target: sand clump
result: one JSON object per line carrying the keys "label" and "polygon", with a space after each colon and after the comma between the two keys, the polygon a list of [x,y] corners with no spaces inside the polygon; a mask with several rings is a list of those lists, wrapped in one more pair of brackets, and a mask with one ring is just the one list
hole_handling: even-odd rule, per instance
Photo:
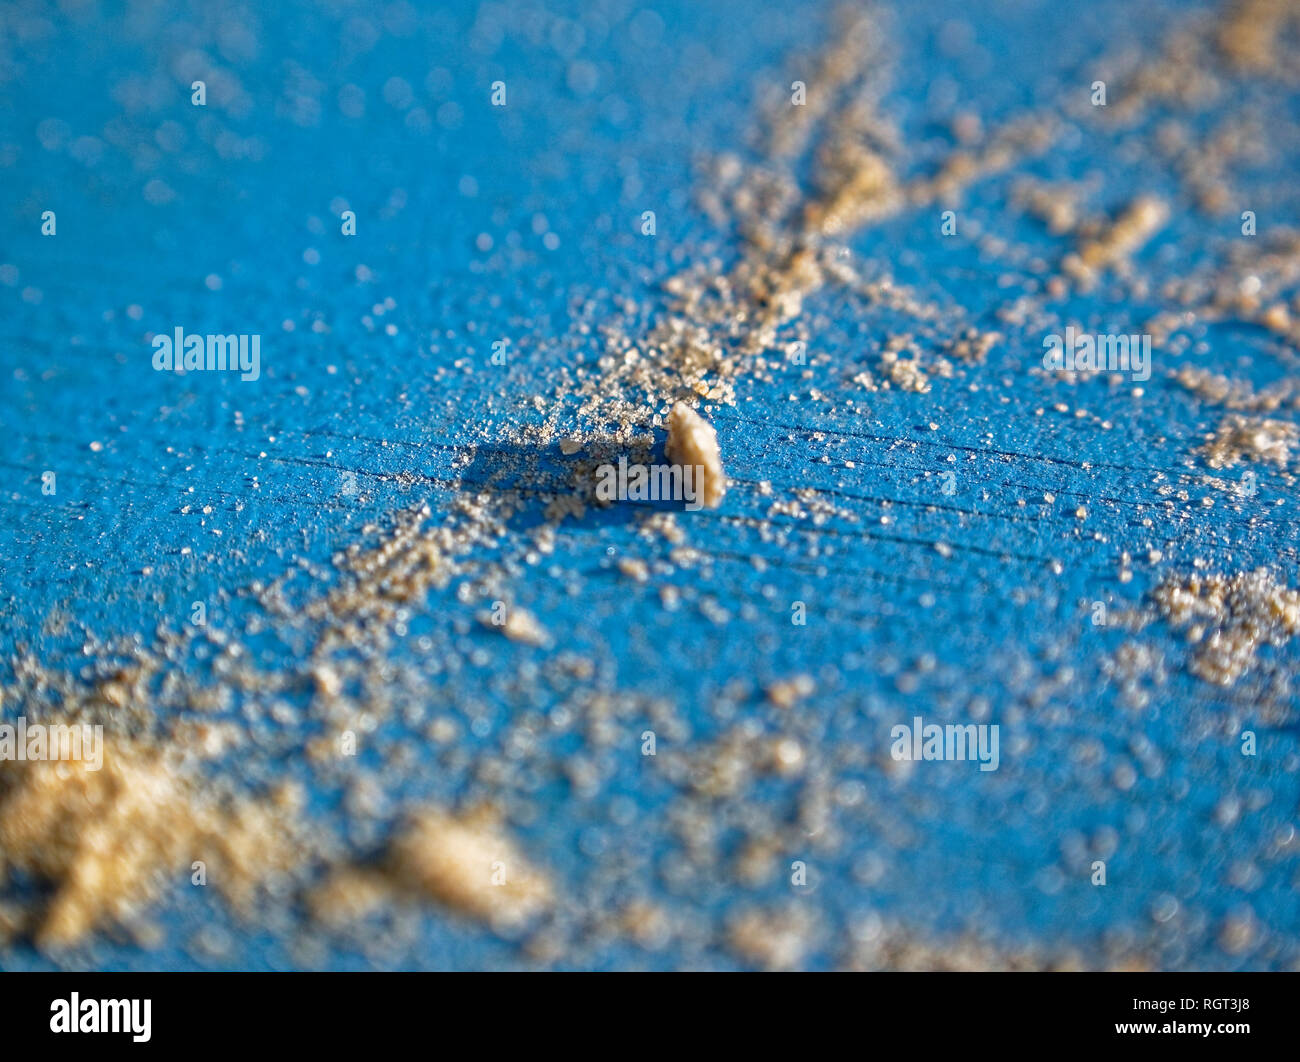
{"label": "sand clump", "polygon": [[487,925],[493,930],[506,935],[523,928],[554,906],[555,891],[550,877],[524,858],[492,810],[483,807],[455,813],[436,806],[425,806],[410,814],[377,862],[338,866],[308,895],[308,907],[319,922],[334,928],[352,926],[399,900],[433,902],[458,915]]}
{"label": "sand clump", "polygon": [[1062,264],[1063,271],[1077,281],[1090,282],[1098,271],[1123,264],[1165,226],[1170,216],[1168,203],[1153,196],[1140,196],[1112,221],[1095,224],[1095,233],[1081,242],[1077,253],[1067,255]]}
{"label": "sand clump", "polygon": [[666,453],[670,461],[681,466],[695,466],[699,469],[701,500],[707,508],[718,508],[726,492],[726,477],[723,469],[716,431],[707,421],[682,401],[673,406],[669,417]]}
{"label": "sand clump", "polygon": [[456,815],[431,807],[416,814],[396,838],[391,850],[388,868],[394,883],[438,902],[461,914],[488,922],[496,928],[510,928],[522,925],[552,905],[553,889],[549,878],[526,861],[492,815],[469,813]]}
{"label": "sand clump", "polygon": [[182,762],[163,747],[121,738],[108,745],[101,770],[91,770],[86,763],[63,761],[0,761],[0,875],[22,872],[51,888],[52,896],[42,909],[32,912],[27,927],[39,947],[52,951],[77,944],[90,933],[112,924],[127,924],[168,886],[193,882],[200,863],[204,884],[210,882],[238,906],[250,910],[258,882],[296,862],[288,818],[297,802],[285,792],[278,801],[225,803],[203,795]]}

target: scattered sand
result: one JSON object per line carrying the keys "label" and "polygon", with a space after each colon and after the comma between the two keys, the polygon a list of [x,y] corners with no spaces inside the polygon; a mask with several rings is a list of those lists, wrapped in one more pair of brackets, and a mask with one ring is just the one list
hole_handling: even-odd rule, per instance
{"label": "scattered sand", "polygon": [[1280,583],[1265,568],[1229,576],[1219,574],[1170,577],[1155,590],[1153,597],[1163,617],[1174,627],[1185,629],[1193,648],[1189,666],[1191,671],[1203,680],[1222,686],[1231,685],[1253,668],[1261,645],[1282,646],[1300,631],[1300,592]]}
{"label": "scattered sand", "polygon": [[1285,468],[1291,459],[1293,450],[1300,436],[1300,431],[1294,423],[1272,419],[1229,414],[1201,450],[1208,465],[1216,469],[1234,467],[1246,461],[1270,463]]}

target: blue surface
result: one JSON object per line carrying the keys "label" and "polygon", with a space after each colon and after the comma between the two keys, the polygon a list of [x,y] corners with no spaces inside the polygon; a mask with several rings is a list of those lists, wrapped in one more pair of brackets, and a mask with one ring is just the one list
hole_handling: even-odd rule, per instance
{"label": "blue surface", "polygon": [[[834,32],[826,4],[547,4],[466,6],[80,7],[7,6],[0,18],[0,367],[5,381],[0,583],[5,657],[30,645],[50,669],[78,670],[81,626],[57,636],[42,627],[60,609],[102,638],[182,626],[196,598],[234,628],[256,607],[240,589],[374,536],[363,528],[423,499],[448,512],[458,453],[541,418],[530,401],[554,387],[556,367],[602,354],[596,326],[631,296],[652,322],[665,276],[736,246],[696,205],[700,157],[748,150],[759,90],[788,83]],[[550,651],[509,644],[479,625],[452,585],[418,604],[392,666],[421,673],[453,714],[485,720],[458,752],[424,750],[416,729],[390,719],[381,743],[413,747],[415,762],[385,776],[392,813],[425,797],[456,804],[501,795],[472,766],[523,711],[551,712],[562,697],[518,671],[572,649],[599,662],[590,688],[674,703],[690,729],[665,743],[687,756],[743,717],[799,735],[816,767],[800,779],[764,778],[743,801],[713,806],[719,853],[730,853],[748,814],[789,824],[816,798],[818,773],[857,797],[830,810],[835,841],[780,853],[813,867],[811,968],[842,965],[846,929],[872,912],[930,942],[974,933],[998,950],[1075,951],[1092,964],[1131,950],[1158,966],[1280,968],[1298,964],[1296,646],[1270,650],[1234,688],[1214,689],[1188,673],[1184,638],[1159,622],[1137,635],[1090,624],[1092,601],[1136,606],[1166,571],[1268,567],[1295,583],[1294,484],[1280,470],[1259,469],[1264,503],[1244,510],[1206,484],[1192,450],[1220,415],[1163,377],[1185,360],[1261,384],[1296,373],[1296,351],[1252,325],[1195,326],[1207,352],[1161,359],[1141,398],[1101,380],[1070,387],[1027,371],[1041,356],[1041,330],[1006,328],[995,315],[1034,274],[965,240],[939,240],[931,205],[869,226],[851,240],[858,262],[1007,337],[986,361],[917,393],[855,393],[848,381],[903,320],[828,289],[809,308],[817,349],[832,355],[814,385],[855,405],[817,403],[794,371],[741,384],[739,403],[712,416],[733,486],[722,509],[680,516],[708,574],[677,570],[682,610],[617,572],[620,555],[654,556],[623,509],[564,523],[553,556],[518,566],[509,591],[560,637]],[[543,735],[554,769],[510,782],[511,827],[525,851],[596,912],[643,891],[702,927],[659,953],[596,932],[552,962],[474,924],[419,909],[409,942],[381,956],[278,916],[252,927],[180,881],[155,912],[167,936],[156,950],[100,937],[66,962],[108,968],[432,966],[697,967],[744,965],[724,944],[728,917],[747,906],[788,902],[788,871],[755,888],[687,859],[669,809],[681,792],[634,754],[649,709],[611,750],[564,733]],[[952,146],[939,127],[953,93],[989,127],[1092,80],[1092,58],[1158,41],[1188,5],[907,4],[887,13],[897,69],[887,102],[920,174]],[[1011,206],[1016,177],[1089,181],[1089,207],[1111,213],[1141,191],[1168,197],[1176,213],[1135,260],[1157,280],[1174,279],[1229,253],[1237,215],[1198,212],[1179,178],[1108,125],[1084,125],[1054,150],[971,186],[961,222],[1054,262],[1069,245]],[[1294,87],[1242,81],[1194,123],[1251,113],[1269,123],[1273,156],[1232,176],[1267,226],[1300,225],[1300,97]],[[890,727],[915,715],[969,720],[981,711],[1002,727],[1002,767],[989,775],[952,763],[897,779],[881,769]],[[263,373],[257,383],[152,372],[146,332],[260,332]],[[225,765],[254,783],[287,773],[312,784],[312,813],[361,853],[382,840],[299,762],[303,735],[266,728],[254,761]],[[1105,669],[1107,655],[1134,638],[1167,654],[1168,678],[1143,711],[1125,708]],[[1157,281],[1145,303],[1106,285],[1060,303],[1060,318],[1124,333],[1162,308]],[[778,489],[817,488],[842,511],[821,526],[788,520],[789,546],[764,541],[766,479]],[[792,723],[762,699],[768,683],[806,671],[819,685]],[[1220,951],[1221,919],[1249,907],[1263,929],[1244,954]],[[53,962],[21,942],[0,953],[0,968],[39,968]],[[562,767],[577,752],[594,766],[600,783],[582,792]],[[230,946],[215,959],[192,947],[201,925],[217,926]],[[499,555],[518,558],[537,507],[520,514]],[[257,647],[272,668],[297,652],[269,637]],[[191,107],[187,84],[207,71],[209,106]],[[1172,926],[1151,918],[1161,895],[1180,900]],[[1246,809],[1229,829],[1214,818],[1225,796]],[[509,367],[486,364],[495,338],[511,338]],[[971,28],[961,47],[941,47],[952,19]],[[1109,885],[1090,886],[1086,864],[1105,856]],[[492,109],[487,86],[506,77],[510,105]],[[342,207],[358,212],[357,238],[337,232]],[[1237,734],[1257,731],[1259,756],[1240,756]],[[658,237],[638,236],[643,209],[657,210]],[[470,482],[501,467],[487,452],[469,470]],[[1190,501],[1166,511],[1164,485],[1188,491]],[[793,600],[809,603],[809,625],[789,625]],[[709,621],[706,597],[732,613],[725,626]],[[58,236],[39,235],[45,209],[57,211]],[[58,472],[57,497],[40,495],[45,469]],[[936,488],[943,471],[959,474],[954,497]],[[1124,764],[1137,770],[1131,790],[1112,784]],[[363,494],[339,493],[350,470]]]}

